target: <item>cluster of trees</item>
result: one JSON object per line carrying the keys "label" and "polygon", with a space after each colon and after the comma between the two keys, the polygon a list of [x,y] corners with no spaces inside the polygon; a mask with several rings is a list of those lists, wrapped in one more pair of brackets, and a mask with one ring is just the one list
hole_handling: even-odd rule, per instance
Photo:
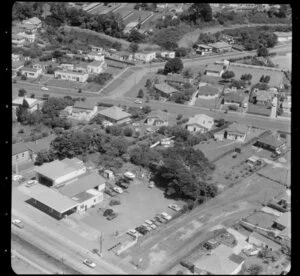
{"label": "cluster of trees", "polygon": [[258,57],[262,56],[263,57],[267,57],[269,54],[269,52],[267,48],[263,46],[262,46],[258,48],[257,51],[257,55]]}
{"label": "cluster of trees", "polygon": [[222,75],[221,77],[223,77],[221,78],[227,81],[230,79],[234,78],[235,75],[233,71],[225,71]]}
{"label": "cluster of trees", "polygon": [[219,24],[224,25],[225,23],[225,25],[229,23],[232,24],[242,24],[247,23],[248,17],[239,13],[233,12],[235,11],[230,11],[222,10],[222,12],[217,12],[215,16],[215,18]]}
{"label": "cluster of trees", "polygon": [[147,11],[156,11],[157,5],[156,3],[137,3],[136,5],[135,3],[134,9],[138,10],[141,9]]}
{"label": "cluster of trees", "polygon": [[180,103],[182,104],[191,99],[191,97],[196,90],[196,88],[192,85],[188,83],[186,83],[182,86],[174,84],[172,84],[173,87],[177,89],[180,93],[176,93],[170,97],[170,100],[176,102],[176,103]]}
{"label": "cluster of trees", "polygon": [[176,27],[169,27],[157,31],[152,37],[152,42],[166,49],[167,50],[174,50],[178,48],[177,40],[178,42],[182,36]]}
{"label": "cluster of trees", "polygon": [[[59,112],[66,107],[74,104],[73,100],[66,98],[49,98],[44,104],[42,110],[38,110],[33,112],[32,113],[28,111],[28,104],[26,100],[24,100],[23,105],[17,108],[16,113],[18,123],[19,121],[23,125],[34,125],[43,124],[51,128],[61,127],[60,128],[68,129],[71,127],[71,123],[65,119],[59,117]],[[24,89],[19,92],[19,95],[26,95],[27,92]]]}
{"label": "cluster of trees", "polygon": [[164,69],[164,74],[173,73],[180,73],[183,69],[183,63],[181,59],[177,57],[173,58],[175,59],[170,59],[170,60],[166,62]]}
{"label": "cluster of trees", "polygon": [[141,43],[145,41],[146,37],[147,36],[139,32],[135,29],[131,31],[128,36],[127,39],[130,42]]}
{"label": "cluster of trees", "polygon": [[261,27],[245,27],[241,28],[224,30],[221,32],[223,33],[234,37],[237,44],[240,44],[244,46],[246,50],[254,50],[260,48],[260,47],[271,48],[275,46],[277,42],[277,36],[271,31]]}
{"label": "cluster of trees", "polygon": [[90,82],[94,82],[98,84],[103,85],[107,83],[107,82],[113,78],[112,74],[108,73],[101,73],[95,76],[90,76],[87,81]]}
{"label": "cluster of trees", "polygon": [[178,26],[181,22],[181,20],[177,17],[172,17],[174,16],[170,15],[171,14],[167,15],[163,18],[159,18],[156,22],[157,22],[155,26],[157,29],[161,29],[170,27],[174,27]]}
{"label": "cluster of trees", "polygon": [[250,74],[243,74],[240,79],[244,81],[251,81],[252,77],[252,75]]}
{"label": "cluster of trees", "polygon": [[263,83],[268,83],[270,80],[270,76],[267,75],[267,76],[262,75],[260,79],[260,82]]}
{"label": "cluster of trees", "polygon": [[209,22],[213,20],[212,15],[212,10],[209,3],[194,3],[185,11],[181,14],[180,19],[187,22],[195,24],[200,24],[203,22]]}
{"label": "cluster of trees", "polygon": [[221,32],[212,33],[208,32],[209,33],[200,33],[200,34],[197,41],[193,46],[195,49],[197,46],[197,44],[205,44],[214,43],[218,41],[222,38],[222,36]]}

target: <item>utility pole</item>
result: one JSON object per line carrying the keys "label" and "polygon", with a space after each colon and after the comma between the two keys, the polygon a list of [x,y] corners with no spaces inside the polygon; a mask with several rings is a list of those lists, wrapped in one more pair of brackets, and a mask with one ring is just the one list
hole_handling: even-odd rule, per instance
{"label": "utility pole", "polygon": [[[63,266],[64,264],[64,258],[62,256],[61,260]],[[64,274],[64,265],[62,268],[62,274]]]}
{"label": "utility pole", "polygon": [[102,233],[101,231],[100,238],[100,257],[102,257]]}

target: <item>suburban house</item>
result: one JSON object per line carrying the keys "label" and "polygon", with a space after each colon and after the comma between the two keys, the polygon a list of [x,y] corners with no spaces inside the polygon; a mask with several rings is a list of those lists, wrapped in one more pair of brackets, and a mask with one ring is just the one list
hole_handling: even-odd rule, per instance
{"label": "suburban house", "polygon": [[89,73],[98,74],[102,72],[103,72],[103,71],[106,66],[106,64],[104,60],[102,61],[94,61],[88,64],[87,67],[87,72]]}
{"label": "suburban house", "polygon": [[286,113],[290,114],[291,112],[291,100],[289,99],[285,99],[282,103],[282,108],[284,113]]}
{"label": "suburban house", "polygon": [[245,51],[245,47],[242,45],[236,44],[232,44],[232,49],[242,52],[243,51]]}
{"label": "suburban house", "polygon": [[256,232],[253,232],[249,235],[248,240],[249,243],[259,247],[265,247],[273,251],[276,251],[280,249],[281,247],[281,245],[277,243],[276,243],[270,239]]}
{"label": "suburban house", "polygon": [[128,113],[123,111],[121,108],[114,106],[113,107],[107,108],[102,110],[97,113],[101,115],[105,118],[105,119],[111,122],[116,124],[120,124],[125,123],[130,121],[131,114]]}
{"label": "suburban house", "polygon": [[165,83],[154,84],[154,89],[159,93],[160,93],[161,96],[167,98],[171,96],[175,93],[179,93],[179,91],[173,87]]}
{"label": "suburban house", "polygon": [[25,67],[24,66],[24,62],[22,61],[13,61],[12,64],[12,77],[15,77],[16,76],[18,71],[22,69],[21,68]]}
{"label": "suburban house", "polygon": [[210,46],[203,44],[197,44],[196,50],[196,54],[197,53],[201,55],[209,54],[212,53],[213,48]]}
{"label": "suburban house", "polygon": [[204,133],[211,130],[214,124],[214,119],[204,114],[199,114],[192,117],[190,118],[186,125],[186,129],[192,132],[197,132]]}
{"label": "suburban house", "polygon": [[207,76],[220,77],[221,77],[224,72],[225,72],[225,66],[221,64],[208,64],[205,68],[205,73]]}
{"label": "suburban house", "polygon": [[230,44],[234,44],[235,41],[233,37],[229,35],[222,34],[222,40],[227,43]]}
{"label": "suburban house", "polygon": [[74,70],[74,64],[71,64],[63,63],[58,66],[58,67],[62,69],[63,70],[67,70],[71,71]]}
{"label": "suburban house", "polygon": [[102,53],[103,49],[102,47],[95,46],[91,45],[90,48],[91,46],[91,51],[95,52]]}
{"label": "suburban house", "polygon": [[222,244],[211,251],[211,254],[206,254],[202,255],[199,259],[194,262],[194,270],[206,271],[206,274],[219,275],[236,275],[240,272],[245,261],[244,258],[238,255],[234,254],[232,248]]}
{"label": "suburban house", "polygon": [[84,120],[88,121],[92,119],[97,113],[98,109],[98,106],[94,103],[96,102],[86,101],[76,101],[73,107],[72,106],[71,117],[74,119],[80,120]]}
{"label": "suburban house", "polygon": [[12,165],[18,164],[20,163],[27,162],[31,160],[30,150],[28,148],[25,143],[21,142],[22,143],[17,143],[12,145]]}
{"label": "suburban house", "polygon": [[136,22],[131,22],[126,25],[123,31],[125,34],[130,32],[139,25],[139,22],[134,21]]}
{"label": "suburban house", "polygon": [[12,62],[15,62],[20,61],[20,55],[16,54],[12,54]]}
{"label": "suburban house", "polygon": [[39,18],[35,17],[32,17],[32,18],[25,20],[22,21],[23,24],[33,25],[37,28],[43,27],[42,26],[42,22]]}
{"label": "suburban house", "polygon": [[180,74],[171,74],[173,75],[168,75],[166,78],[165,82],[167,82],[169,84],[176,84],[183,85],[189,83],[190,85],[191,81],[191,80],[187,78],[185,78]]}
{"label": "suburban house", "polygon": [[35,33],[31,33],[21,32],[17,34],[19,36],[25,39],[26,42],[32,43],[34,42],[36,38]]}
{"label": "suburban house", "polygon": [[251,82],[254,83],[259,83],[262,75],[266,76],[270,76],[270,80],[267,84],[271,87],[275,87],[282,88],[284,76],[284,73],[278,68],[260,66],[256,66],[247,64],[237,63],[230,63],[228,69],[229,71],[233,71],[235,75],[234,79],[240,79],[242,75],[247,74],[251,74],[252,76]]}
{"label": "suburban house", "polygon": [[43,101],[33,98],[22,97],[18,97],[14,99],[13,99],[12,103],[12,107],[15,108],[19,107],[21,106],[26,107],[29,112],[33,112],[39,109],[41,109],[41,107],[43,103]]}
{"label": "suburban house", "polygon": [[236,105],[242,107],[246,107],[247,103],[245,96],[242,92],[231,92],[224,94],[224,104],[227,105]]}
{"label": "suburban house", "polygon": [[76,64],[74,64],[74,68],[75,69],[71,70],[75,72],[88,73],[87,68],[88,64],[85,62],[80,62]]}
{"label": "suburban house", "polygon": [[164,51],[166,52],[161,52],[160,55],[164,58],[171,58],[171,59],[175,58],[175,51]]}
{"label": "suburban house", "polygon": [[36,178],[38,182],[49,187],[56,186],[61,186],[62,183],[69,181],[87,172],[83,162],[77,158],[68,159],[67,158],[60,161],[56,160],[49,163],[45,163],[35,169],[36,174]]}
{"label": "suburban house", "polygon": [[131,52],[125,51],[120,51],[116,53],[111,57],[117,59],[124,61],[132,61],[133,59],[133,54],[129,53]]}
{"label": "suburban house", "polygon": [[55,78],[65,80],[75,81],[80,82],[86,82],[88,78],[88,74],[83,72],[64,71],[59,70],[58,70],[54,72],[55,74]]}
{"label": "suburban house", "polygon": [[24,75],[28,78],[38,78],[42,73],[42,69],[38,69],[26,67],[23,67],[21,70],[22,75]]}
{"label": "suburban house", "polygon": [[286,141],[283,139],[279,137],[281,136],[274,134],[270,134],[270,135],[260,138],[252,145],[255,147],[264,148],[262,149],[268,150],[272,152],[276,152],[279,153],[286,148]]}
{"label": "suburban house", "polygon": [[225,129],[218,132],[214,134],[214,138],[219,141],[220,141],[224,140],[222,139],[235,140],[239,142],[244,142],[248,133],[249,130],[247,126],[234,122]]}
{"label": "suburban house", "polygon": [[153,111],[152,111],[148,114],[146,119],[145,122],[147,125],[156,126],[167,126],[169,123],[169,116],[168,112],[166,112],[159,110],[155,110]]}
{"label": "suburban house", "polygon": [[57,64],[51,60],[47,61],[41,61],[37,63],[33,64],[32,68],[33,67],[35,69],[42,69],[42,71],[44,71],[48,69],[48,68],[52,66],[53,68],[57,66]]}
{"label": "suburban house", "polygon": [[278,42],[286,42],[292,40],[292,32],[274,32],[275,36],[276,34],[278,38]]}
{"label": "suburban house", "polygon": [[156,57],[156,52],[150,51],[152,52],[147,52],[143,53],[139,52],[140,53],[135,53],[134,56],[135,59],[140,60],[145,62],[149,62],[155,59]]}
{"label": "suburban house", "polygon": [[98,52],[91,52],[87,54],[84,57],[85,59],[99,61],[104,61],[105,58],[103,54]]}
{"label": "suburban house", "polygon": [[19,47],[23,47],[25,42],[25,38],[17,34],[12,34],[12,46]]}
{"label": "suburban house", "polygon": [[227,43],[222,41],[223,42],[217,42],[209,44],[208,44],[211,48],[212,46],[213,52],[220,53],[224,52],[228,52],[232,50],[232,46],[231,45]]}

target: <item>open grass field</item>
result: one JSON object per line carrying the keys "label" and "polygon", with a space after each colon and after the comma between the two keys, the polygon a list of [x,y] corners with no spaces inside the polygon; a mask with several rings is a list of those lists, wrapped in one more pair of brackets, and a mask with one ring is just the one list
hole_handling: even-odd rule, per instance
{"label": "open grass field", "polygon": [[91,82],[92,83],[86,83],[83,87],[82,85],[82,90],[90,92],[95,92],[95,93],[99,91],[103,86],[99,84]]}
{"label": "open grass field", "polygon": [[118,75],[120,73],[122,69],[114,67],[107,67],[105,71],[105,73],[108,73],[113,75],[114,76]]}
{"label": "open grass field", "polygon": [[274,222],[277,218],[277,216],[270,214],[262,212],[257,212],[247,217],[246,220],[250,223],[258,226],[264,228],[268,228],[272,226]]}
{"label": "open grass field", "polygon": [[220,102],[221,102],[219,98],[217,97],[213,99],[207,99],[197,98],[195,102],[195,106],[209,108],[218,108],[220,106]]}
{"label": "open grass field", "polygon": [[271,109],[267,109],[265,106],[261,106],[250,103],[248,103],[248,109],[247,113],[255,114],[260,115],[266,116],[270,116],[271,112]]}
{"label": "open grass field", "polygon": [[[86,84],[84,83],[80,83],[72,81],[63,80],[55,79],[50,79],[50,80],[46,82],[47,86],[52,86],[64,88],[73,89],[78,89],[84,86]],[[45,93],[47,92],[46,90]]]}
{"label": "open grass field", "polygon": [[133,7],[134,7],[135,4],[131,3],[126,3],[126,5],[121,8],[120,8],[113,12],[116,13],[120,14],[120,15],[122,19],[128,15],[130,13],[134,11]]}
{"label": "open grass field", "polygon": [[130,23],[133,22],[137,22],[145,20],[147,17],[151,15],[151,12],[146,11],[142,11],[132,10],[132,14],[126,18],[123,22],[124,22],[125,26]]}

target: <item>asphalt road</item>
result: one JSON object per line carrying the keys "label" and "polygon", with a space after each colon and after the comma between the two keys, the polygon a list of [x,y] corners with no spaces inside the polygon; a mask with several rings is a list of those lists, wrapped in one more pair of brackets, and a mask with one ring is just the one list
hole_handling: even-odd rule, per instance
{"label": "asphalt road", "polygon": [[[282,119],[273,119],[269,117],[254,115],[245,113],[241,113],[230,111],[226,114],[222,111],[211,111],[207,108],[194,106],[190,106],[168,102],[162,103],[161,102],[149,101],[150,102],[143,105],[149,105],[153,109],[158,109],[162,110],[167,109],[169,113],[182,114],[185,116],[193,116],[200,113],[204,113],[216,119],[224,118],[225,120],[234,121],[261,128],[275,130],[279,130],[289,132],[291,127],[290,120]],[[118,98],[114,99],[104,98],[98,101],[102,102],[114,104],[120,104],[128,106],[134,106],[136,107],[140,105],[134,103],[133,99]]]}
{"label": "asphalt road", "polygon": [[[17,217],[23,221],[25,227],[22,230],[16,227],[12,227],[12,233],[16,234],[23,239],[24,239],[36,247],[40,249],[49,255],[56,257],[59,261],[63,261],[64,264],[83,274],[126,274],[121,269],[100,259],[100,257],[90,252],[71,241],[59,235],[50,229],[48,229],[37,223],[31,218],[13,208],[12,209],[12,213],[13,217]],[[82,261],[87,258],[91,260],[97,265],[94,269],[87,267]]]}

